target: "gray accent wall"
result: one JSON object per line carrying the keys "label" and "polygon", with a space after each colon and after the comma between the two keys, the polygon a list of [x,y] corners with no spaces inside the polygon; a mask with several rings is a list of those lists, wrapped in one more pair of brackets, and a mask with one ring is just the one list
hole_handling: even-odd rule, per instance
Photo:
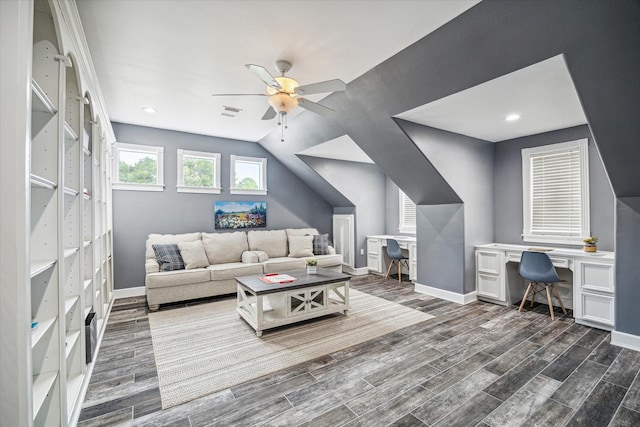
{"label": "gray accent wall", "polygon": [[[456,207],[456,215],[462,214],[463,222],[464,257],[452,257],[449,262],[463,261],[455,267],[464,271],[463,282],[456,282],[450,278],[441,277],[439,282],[426,282],[420,275],[421,267],[418,272],[418,283],[446,290],[451,287],[464,294],[475,291],[475,245],[494,242],[493,201],[493,172],[494,164],[493,159],[494,143],[402,120],[396,119],[397,123],[428,159],[438,172],[448,183],[464,204],[464,209],[457,209],[458,203],[446,208],[439,204],[437,208],[421,210],[424,215],[436,215],[432,218],[426,217],[433,224],[441,223],[444,212],[449,212],[452,206]],[[417,237],[418,245],[433,245],[429,240],[432,236],[425,234],[424,229],[418,229]],[[440,249],[445,253],[454,248],[458,248],[459,243],[456,239],[449,242],[441,239],[441,244],[447,246]],[[423,263],[425,259],[418,257],[418,264]],[[427,277],[435,278],[434,273]]]}
{"label": "gray accent wall", "polygon": [[617,219],[616,246],[616,301],[615,320],[616,330],[630,334],[640,336],[640,321],[638,321],[638,301],[640,301],[640,265],[638,253],[638,247],[640,240],[640,197],[619,198],[616,203]]}
{"label": "gray accent wall", "polygon": [[[214,232],[214,201],[265,201],[267,205],[267,229],[276,229],[304,227],[315,227],[321,232],[332,233],[332,221],[333,207],[322,198],[262,147],[256,143],[205,136],[118,123],[112,123],[117,140],[121,142],[164,147],[164,176],[165,190],[161,192],[131,191],[113,190],[114,280],[116,289],[144,286],[144,262],[145,242],[149,233],[171,234],[197,231]],[[221,153],[221,173],[222,195],[209,194],[178,193],[176,189],[177,177],[177,148],[190,150]],[[230,182],[230,154],[254,157],[267,157],[267,178],[268,196],[229,195],[228,191]]]}
{"label": "gray accent wall", "polygon": [[[349,200],[355,206],[351,208],[345,207],[339,211],[334,210],[334,213],[353,213],[355,217],[355,254],[354,259],[356,268],[365,267],[367,263],[366,256],[366,239],[367,235],[383,234],[385,227],[385,210],[386,206],[385,193],[385,176],[376,165],[372,164],[313,157],[299,155],[303,160],[315,171]],[[365,254],[360,254],[363,248]]]}
{"label": "gray accent wall", "polygon": [[522,209],[523,205],[522,162],[521,149],[565,142],[584,138],[588,138],[589,163],[590,211],[591,235],[599,236],[598,249],[609,251],[614,251],[615,223],[615,198],[598,151],[588,127],[585,125],[501,142],[495,144],[495,169],[493,186],[495,190],[494,222],[499,225],[495,230],[495,241],[503,243],[525,244],[522,239],[523,223]]}

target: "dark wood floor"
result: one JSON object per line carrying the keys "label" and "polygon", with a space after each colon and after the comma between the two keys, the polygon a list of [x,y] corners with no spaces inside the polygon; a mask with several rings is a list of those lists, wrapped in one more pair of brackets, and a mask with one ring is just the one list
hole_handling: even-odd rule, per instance
{"label": "dark wood floor", "polygon": [[[551,320],[545,305],[519,314],[516,307],[506,307],[480,302],[463,306],[415,293],[412,285],[370,275],[355,277],[350,284],[354,288],[435,315],[433,319],[382,337],[164,411],[162,409],[144,298],[131,298],[116,301],[105,334],[80,418],[80,426],[132,425],[165,426],[278,426],[283,425],[328,426],[451,426],[464,425],[493,426],[640,426],[640,353],[610,345],[610,333],[575,324],[570,316],[562,316],[558,310],[555,322]],[[160,307],[166,311],[183,305]]]}

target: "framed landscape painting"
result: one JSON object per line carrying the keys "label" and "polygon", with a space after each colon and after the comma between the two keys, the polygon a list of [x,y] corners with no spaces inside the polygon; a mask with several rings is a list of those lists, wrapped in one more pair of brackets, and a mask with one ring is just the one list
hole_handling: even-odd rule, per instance
{"label": "framed landscape painting", "polygon": [[222,202],[214,201],[215,219],[215,229],[259,228],[266,227],[266,202]]}

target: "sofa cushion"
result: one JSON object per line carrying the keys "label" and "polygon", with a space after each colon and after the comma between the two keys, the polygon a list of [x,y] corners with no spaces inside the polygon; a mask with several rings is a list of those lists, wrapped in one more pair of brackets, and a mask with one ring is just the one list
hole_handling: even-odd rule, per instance
{"label": "sofa cushion", "polygon": [[342,255],[336,254],[331,254],[327,255],[317,255],[313,257],[318,261],[318,267],[328,267],[340,265],[342,264]]}
{"label": "sofa cushion", "polygon": [[325,234],[313,236],[313,255],[328,255],[329,253],[328,233]]}
{"label": "sofa cushion", "polygon": [[156,288],[173,287],[175,286],[206,282],[210,281],[210,272],[202,267],[201,269],[183,270],[147,274],[145,281],[146,287],[151,288]]}
{"label": "sofa cushion", "polygon": [[177,244],[184,262],[186,269],[191,269],[207,267],[209,263],[201,240],[197,240],[192,242],[180,242]]}
{"label": "sofa cushion", "polygon": [[314,236],[310,235],[303,235],[299,236],[291,235],[288,236],[289,250],[289,257],[310,257],[314,255],[313,250],[313,242]]}
{"label": "sofa cushion", "polygon": [[268,260],[263,262],[262,265],[264,269],[264,273],[276,273],[293,270],[300,269],[304,269],[306,265],[305,259],[299,258],[280,257],[278,258],[271,258]]}
{"label": "sofa cushion", "polygon": [[296,229],[289,228],[285,229],[285,230],[288,237],[291,236],[317,235],[320,234],[316,228],[300,228]]}
{"label": "sofa cushion", "polygon": [[250,264],[239,262],[231,263],[212,265],[206,269],[209,270],[211,281],[233,279],[242,276],[263,274],[263,267],[261,263]]}
{"label": "sofa cushion", "polygon": [[285,257],[288,255],[287,244],[287,235],[285,230],[269,230],[265,231],[248,231],[247,236],[249,246],[249,250],[255,251],[258,250],[266,252],[270,258]]}
{"label": "sofa cushion", "polygon": [[152,246],[159,264],[160,264],[160,271],[166,271],[181,270],[185,269],[185,265],[177,244],[154,244]]}
{"label": "sofa cushion", "polygon": [[246,232],[238,231],[240,232],[220,233],[202,233],[202,239],[209,263],[212,265],[234,262],[241,262],[243,252],[248,249]]}
{"label": "sofa cushion", "polygon": [[196,233],[174,234],[149,234],[146,242],[146,246],[145,259],[152,259],[156,258],[155,253],[152,247],[153,244],[176,244],[179,242],[185,242],[199,240],[201,239],[201,232],[194,232]]}
{"label": "sofa cushion", "polygon": [[245,263],[260,263],[267,260],[269,258],[267,253],[263,251],[245,251],[242,255],[242,262]]}

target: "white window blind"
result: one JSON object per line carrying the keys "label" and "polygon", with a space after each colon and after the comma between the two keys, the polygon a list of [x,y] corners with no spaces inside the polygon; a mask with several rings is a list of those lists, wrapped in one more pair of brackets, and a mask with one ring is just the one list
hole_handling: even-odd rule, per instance
{"label": "white window blind", "polygon": [[402,233],[416,233],[416,206],[414,202],[403,192],[399,189],[399,204],[400,220],[399,231]]}
{"label": "white window blind", "polygon": [[578,243],[589,234],[588,178],[587,161],[587,139],[523,150],[524,211],[525,225],[523,236],[525,241],[536,241],[554,243]]}

